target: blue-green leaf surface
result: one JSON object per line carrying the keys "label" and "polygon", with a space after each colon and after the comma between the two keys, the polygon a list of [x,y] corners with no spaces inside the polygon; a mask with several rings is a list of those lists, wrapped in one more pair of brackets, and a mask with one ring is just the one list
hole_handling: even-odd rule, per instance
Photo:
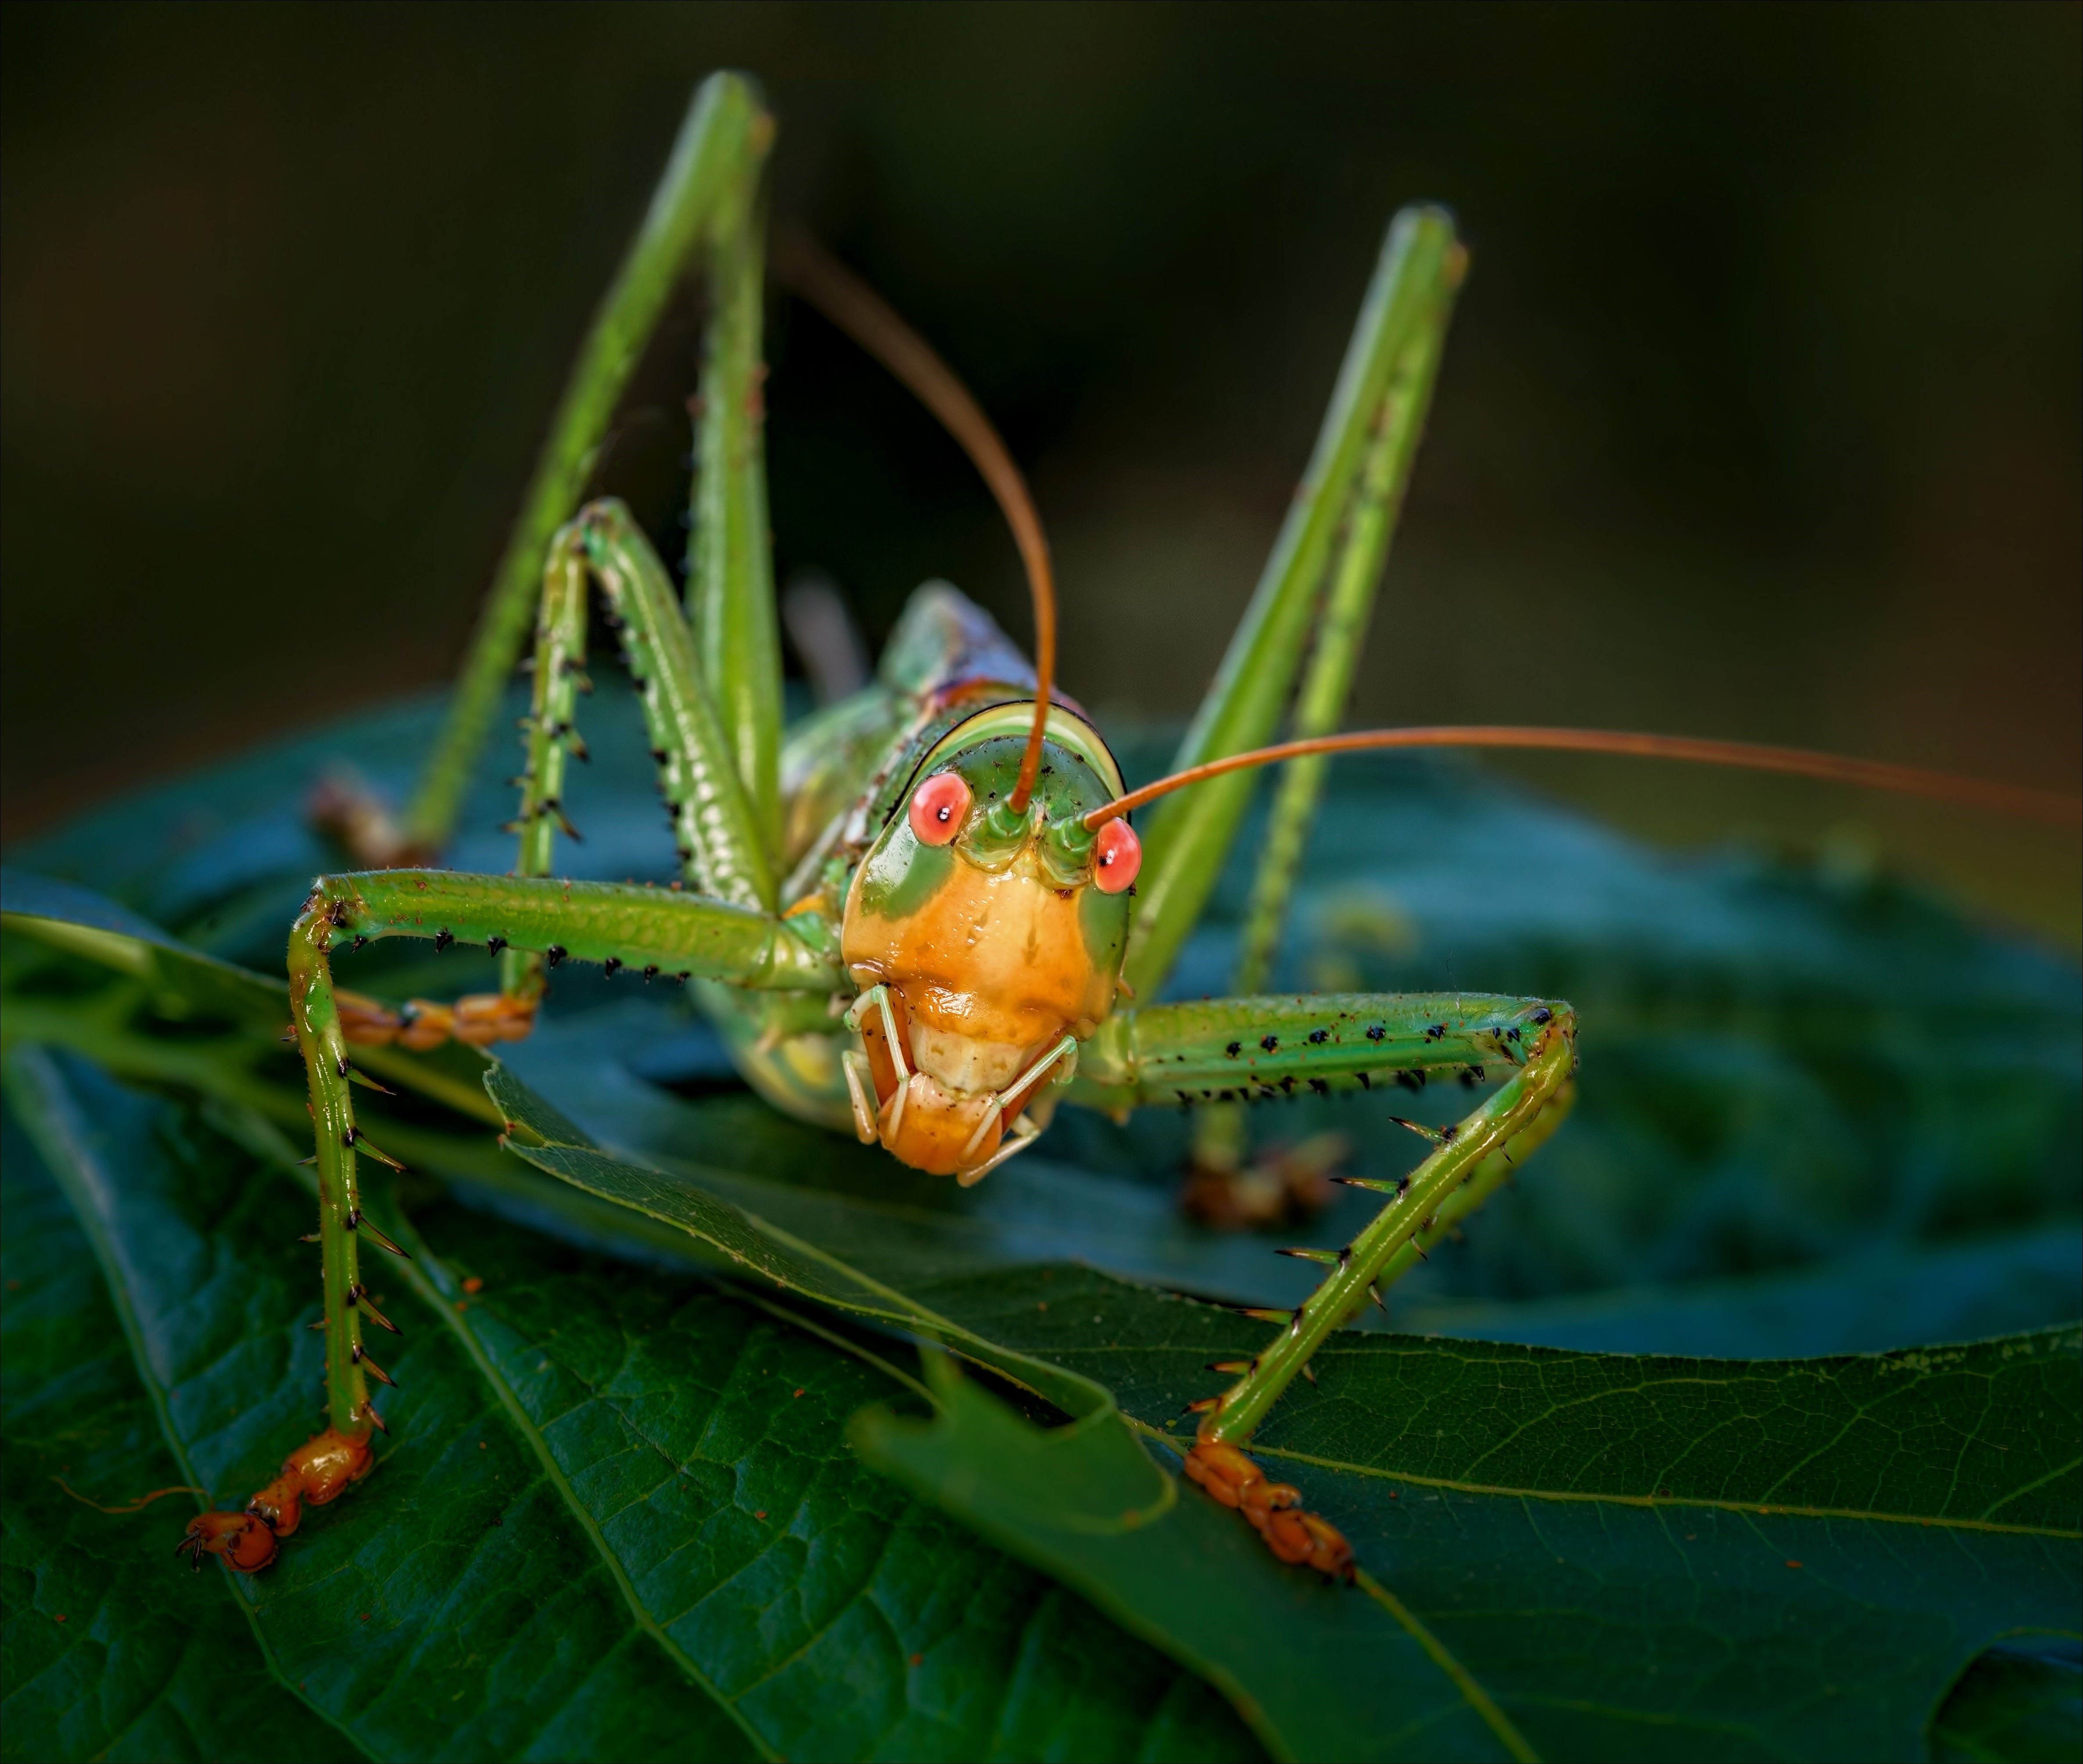
{"label": "blue-green leaf surface", "polygon": [[[1253,1742],[1204,1687],[1218,1686],[1274,1751],[1301,1756],[2026,1755],[2071,1718],[2044,1648],[1976,1657],[2009,1632],[2076,1627],[2075,1470],[2048,1457],[2045,1484],[2069,1505],[2017,1531],[1950,1509],[1785,1501],[1744,1480],[1815,1422],[1801,1380],[1843,1387],[1853,1373],[1674,1361],[1896,1350],[2039,1329],[2018,1366],[2055,1364],[2083,1304],[2078,1220],[2079,988],[2072,961],[1963,921],[1897,883],[1750,852],[1673,861],[1446,766],[1376,766],[1338,772],[1282,984],[1499,989],[1571,997],[1586,1022],[1579,1110],[1521,1181],[1395,1294],[1389,1326],[1336,1341],[1261,1434],[1269,1459],[1352,1533],[1375,1590],[1342,1593],[1272,1564],[1243,1526],[1169,1477],[1177,1411],[1259,1326],[1169,1295],[1276,1304],[1307,1288],[1307,1269],[1183,1222],[1173,1203],[1185,1125],[1159,1115],[1120,1127],[1067,1110],[1042,1147],[968,1195],[771,1113],[736,1085],[715,1038],[674,998],[563,971],[545,1028],[490,1072],[474,1054],[411,1064],[380,1137],[421,1172],[387,1201],[424,1254],[386,1308],[416,1320],[384,1469],[233,1595],[236,1630],[211,1636],[351,1755],[612,1754],[759,1745],[790,1756],[1222,1753]],[[12,860],[51,880],[6,880],[9,1069],[57,1168],[56,1120],[125,1149],[58,1169],[115,1309],[155,1319],[133,1412],[163,1394],[163,1455],[101,1502],[193,1479],[236,1499],[315,1421],[316,1352],[302,1322],[296,1062],[279,1046],[281,938],[324,852],[302,826],[310,781],[344,757],[382,782],[406,776],[428,717],[400,711],[108,810]],[[634,717],[602,692],[577,874],[662,874],[665,858]],[[893,1652],[889,1585],[839,1572],[931,1532],[908,1576],[990,1638],[996,1586],[1033,1621],[1013,1643]],[[17,1643],[10,1601],[7,1726],[85,1757],[120,1728],[70,1707]],[[1366,1174],[1394,1174],[1419,1149],[1373,1106],[1305,1102],[1258,1117],[1265,1139],[1342,1130]],[[908,1340],[930,1335],[999,1369],[1037,1419],[1084,1418],[1050,1439],[964,1381],[928,1422]],[[342,963],[344,983],[392,996],[484,985],[483,958],[398,946]],[[772,1464],[794,1466],[803,1567],[746,1542],[743,1490]],[[840,1369],[768,1414],[731,1381],[770,1339]],[[524,1487],[543,1555],[501,1568],[505,1522],[460,1542],[454,1515],[486,1500]],[[1933,1437],[1991,1438],[1971,1375],[1917,1373]],[[1239,896],[1232,878],[1181,968],[1182,991],[1220,991]],[[859,1466],[844,1441],[856,1436],[885,1470],[1082,1597],[1047,1586]],[[10,1353],[8,1412],[42,1415],[71,1362]],[[49,1491],[66,1519],[171,1543],[180,1496],[119,1520]],[[10,1473],[9,1545],[58,1533],[43,1489]],[[1086,1497],[1127,1476],[1163,1511],[1128,1530]],[[1700,1434],[1661,1461],[1721,1474],[1733,1493],[1660,1475],[1639,1445]],[[1636,1459],[1609,1440],[1622,1392],[1692,1392],[1625,1424]],[[2023,1446],[2009,1435],[1959,1479],[2002,1494]],[[344,1618],[316,1589],[376,1585],[399,1605],[388,1631],[373,1598]],[[701,1269],[834,1333],[822,1338],[702,1283]],[[1370,1203],[1352,1195],[1308,1237],[1343,1242]],[[458,865],[504,870],[506,843],[474,832]],[[558,1631],[545,1669],[540,1629],[492,1607],[509,1592]],[[1733,1407],[1761,1442],[1746,1458],[1709,1415]],[[777,1694],[742,1662],[793,1647]],[[488,782],[471,822],[487,830],[509,810]],[[467,1115],[520,1122],[506,1153]],[[112,1593],[104,1625],[160,1607]],[[2083,1450],[2072,1398],[2050,1436]],[[661,1440],[675,1474],[644,1483]]]}
{"label": "blue-green leaf surface", "polygon": [[[123,1518],[72,1508],[62,1491],[13,1483],[10,1546],[38,1545],[36,1608],[70,1603],[117,1646],[115,1670],[10,1675],[10,1733],[60,1735],[61,1755],[93,1755],[88,1709],[170,1696],[159,1679],[204,1700],[214,1673],[230,1673],[280,1732],[319,1732],[343,1757],[691,1757],[1253,1756],[1251,1740],[1204,1686],[855,1462],[842,1435],[850,1414],[908,1389],[871,1356],[685,1280],[632,1283],[589,1258],[445,1203],[387,1197],[387,1216],[416,1258],[393,1267],[380,1303],[408,1334],[391,1358],[390,1436],[376,1477],[307,1523],[268,1575],[234,1584],[175,1570],[167,1550],[194,1503],[171,1499]],[[167,1439],[134,1428],[129,1450],[79,1454],[83,1491],[108,1507],[177,1478],[236,1500],[319,1418],[310,1254],[294,1243],[308,1210],[274,1128],[235,1105],[203,1109],[124,1089],[73,1057],[27,1051],[10,1064],[10,1098],[41,1155],[9,1157],[11,1247],[18,1179],[27,1218],[49,1216],[62,1187],[131,1315],[135,1361],[117,1365],[103,1326],[98,1359],[49,1331],[23,1368],[45,1401],[83,1377],[116,1388],[133,1411],[162,1410]],[[213,1622],[167,1661],[137,1658],[168,1598],[202,1597]],[[61,1220],[37,1247],[78,1288],[93,1264]],[[10,1394],[11,1478],[40,1422]],[[129,1585],[160,1587],[133,1614],[95,1568],[114,1559]],[[44,1541],[52,1516],[93,1541],[85,1563]],[[184,1474],[164,1474],[170,1442]],[[90,1318],[110,1301],[84,1292]]]}

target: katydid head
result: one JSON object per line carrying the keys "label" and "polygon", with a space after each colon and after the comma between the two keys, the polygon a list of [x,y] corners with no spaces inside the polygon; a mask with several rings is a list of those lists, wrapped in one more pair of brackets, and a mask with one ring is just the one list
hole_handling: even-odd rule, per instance
{"label": "katydid head", "polygon": [[1031,702],[984,709],[957,725],[930,751],[896,798],[848,888],[842,933],[843,959],[871,1009],[856,1009],[872,1084],[874,1136],[907,1164],[972,1181],[995,1160],[1023,1115],[1046,1116],[1042,1093],[1070,1078],[1076,1047],[1112,1010],[1127,936],[1133,833],[1095,835],[1084,817],[1120,793],[1119,771],[1096,731],[1061,705],[1052,706],[1032,793],[1017,800],[1033,714]]}

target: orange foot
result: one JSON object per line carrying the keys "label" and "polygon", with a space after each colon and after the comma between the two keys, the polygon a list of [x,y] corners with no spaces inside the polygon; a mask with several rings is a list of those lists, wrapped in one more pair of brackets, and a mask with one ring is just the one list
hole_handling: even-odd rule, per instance
{"label": "orange foot", "polygon": [[1355,1571],[1352,1548],[1339,1531],[1325,1520],[1300,1509],[1300,1492],[1291,1485],[1273,1483],[1244,1452],[1226,1444],[1201,1440],[1188,1454],[1185,1464],[1187,1474],[1221,1504],[1240,1512],[1282,1563],[1308,1565],[1330,1578],[1350,1581]]}
{"label": "orange foot", "polygon": [[285,1460],[280,1476],[255,1495],[243,1512],[206,1512],[192,1520],[175,1554],[188,1555],[198,1570],[203,1554],[219,1555],[236,1572],[251,1573],[268,1567],[277,1559],[279,1539],[294,1534],[301,1521],[302,1505],[322,1506],[332,1501],[374,1466],[368,1433],[347,1435],[331,1428],[306,1441]]}
{"label": "orange foot", "polygon": [[1183,1211],[1202,1225],[1220,1230],[1261,1230],[1286,1224],[1303,1224],[1324,1210],[1335,1195],[1333,1172],[1353,1155],[1351,1141],[1336,1132],[1314,1135],[1294,1145],[1269,1147],[1255,1161],[1240,1166],[1197,1164],[1189,1169],[1180,1197]]}
{"label": "orange foot", "polygon": [[385,1046],[395,1043],[415,1051],[429,1051],[452,1039],[479,1047],[526,1038],[533,1029],[536,1002],[497,993],[467,995],[450,1005],[416,999],[396,1012],[361,995],[343,991],[336,993],[342,1034],[350,1045]]}

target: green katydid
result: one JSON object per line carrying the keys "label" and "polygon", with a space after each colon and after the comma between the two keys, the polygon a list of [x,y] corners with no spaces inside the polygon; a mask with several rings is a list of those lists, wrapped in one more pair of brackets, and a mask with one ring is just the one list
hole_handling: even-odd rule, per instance
{"label": "green katydid", "polygon": [[[1042,533],[1016,469],[981,412],[927,348],[843,270],[799,243],[791,279],[918,392],[965,444],[1011,519],[1033,587],[1038,640],[1031,664],[979,610],[943,585],[915,595],[871,687],[785,732],[761,442],[761,169],[774,129],[746,80],[722,74],[699,91],[650,211],[581,353],[417,797],[398,827],[371,804],[335,802],[336,820],[368,861],[438,852],[534,616],[533,685],[513,873],[505,878],[391,866],[319,878],[289,937],[290,1003],[317,1132],[329,1423],[243,1511],[196,1519],[182,1547],[248,1572],[268,1566],[302,1515],[367,1472],[380,1371],[363,1338],[376,1313],[359,1268],[362,1237],[394,1250],[361,1213],[358,1157],[383,1157],[355,1123],[356,1045],[513,1040],[528,1033],[554,967],[579,961],[692,984],[746,1080],[777,1108],[881,1144],[907,1164],[972,1183],[1034,1141],[1063,1100],[1111,1110],[1206,1102],[1208,1161],[1236,1162],[1238,1104],[1291,1090],[1501,1081],[1451,1128],[1418,1127],[1432,1149],[1350,1244],[1302,1254],[1328,1271],[1302,1307],[1261,1315],[1278,1334],[1206,1401],[1189,1473],[1254,1525],[1282,1559],[1343,1574],[1351,1554],[1335,1528],[1263,1476],[1240,1448],[1318,1346],[1554,1131],[1572,1096],[1574,1017],[1563,1001],[1487,995],[1257,996],[1331,749],[1456,744],[1572,746],[1789,769],[2071,816],[2075,805],[1895,768],[1722,743],[1552,730],[1398,730],[1334,735],[1414,455],[1466,256],[1443,210],[1407,209],[1392,224],[1300,492],[1171,776],[1131,793],[1091,720],[1054,694],[1054,594]],[[627,511],[612,501],[576,506],[619,394],[676,280],[699,264],[712,292],[698,422],[694,535],[684,594]],[[597,593],[636,685],[682,872],[671,887],[558,882],[552,872],[584,693],[589,609]],[[1288,760],[1261,853],[1236,998],[1163,1003],[1164,984],[1239,831],[1257,764]],[[394,935],[482,944],[501,958],[498,993],[393,1012],[335,988],[334,956]],[[1164,797],[1139,835],[1130,812]]]}

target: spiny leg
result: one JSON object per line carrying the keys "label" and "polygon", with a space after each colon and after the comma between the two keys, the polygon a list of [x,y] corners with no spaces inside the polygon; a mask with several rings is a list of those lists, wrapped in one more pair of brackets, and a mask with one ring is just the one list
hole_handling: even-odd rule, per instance
{"label": "spiny leg", "polygon": [[1356,1182],[1391,1196],[1376,1219],[1341,1250],[1293,1251],[1329,1269],[1320,1285],[1294,1311],[1253,1309],[1249,1315],[1279,1326],[1279,1335],[1250,1360],[1210,1368],[1240,1376],[1231,1389],[1192,1406],[1203,1416],[1185,1468],[1217,1500],[1241,1511],[1283,1561],[1307,1563],[1333,1576],[1350,1573],[1352,1553],[1334,1526],[1300,1510],[1298,1491],[1270,1481],[1243,1449],[1254,1430],[1327,1337],[1413,1265],[1437,1236],[1477,1208],[1553,1129],[1569,1106],[1575,1061],[1574,1013],[1560,1003],[1475,996],[1330,995],[1236,1000],[1148,1007],[1118,1014],[1086,1045],[1075,1094],[1115,1110],[1148,1102],[1237,1100],[1395,1082],[1420,1089],[1431,1075],[1454,1074],[1472,1087],[1506,1069],[1506,1082],[1458,1123],[1436,1130],[1405,1123],[1433,1142],[1433,1150],[1400,1182]]}
{"label": "spiny leg", "polygon": [[780,658],[771,551],[763,443],[765,368],[762,355],[763,218],[758,197],[757,163],[747,163],[727,190],[709,235],[705,267],[712,302],[706,332],[695,434],[696,468],[691,484],[686,606],[699,662],[717,709],[758,835],[772,866],[780,867],[782,814],[779,772],[783,711]]}
{"label": "spiny leg", "polygon": [[712,230],[720,209],[757,175],[772,140],[773,124],[751,82],[742,75],[725,73],[711,77],[698,89],[641,226],[581,348],[474,634],[442,730],[425,764],[403,826],[403,849],[430,854],[445,845],[521,649],[543,564],[556,529],[568,518],[585,489],[620,395],[696,246]]}
{"label": "spiny leg", "polygon": [[[564,809],[568,761],[590,758],[577,725],[576,698],[593,690],[585,672],[587,582],[584,557],[573,525],[556,535],[545,564],[537,614],[530,713],[523,721],[524,772],[512,780],[522,791],[518,817],[501,829],[520,835],[514,875],[541,878],[551,874],[556,832],[578,837]],[[536,950],[498,946],[500,984],[496,993],[466,995],[450,1004],[415,998],[397,1013],[357,993],[337,994],[344,1035],[353,1045],[385,1045],[393,1041],[415,1051],[427,1051],[452,1038],[478,1047],[523,1039],[531,1031],[546,987],[544,957]],[[453,937],[437,937],[437,950],[446,950]]]}
{"label": "spiny leg", "polygon": [[712,979],[753,989],[828,994],[843,987],[835,930],[813,912],[779,917],[758,907],[655,886],[401,869],[320,878],[306,910],[323,917],[328,933],[349,937],[351,949],[388,936],[425,938],[443,944],[480,943],[498,953],[513,948],[539,954],[552,968],[568,960],[645,971],[653,978]]}
{"label": "spiny leg", "polygon": [[[704,896],[763,912],[774,902],[774,878],[665,569],[623,505],[611,500],[590,505],[553,539],[540,596],[531,715],[526,723],[527,768],[520,778],[517,878],[545,878],[551,873],[556,835],[579,836],[564,809],[564,790],[569,759],[587,756],[577,724],[577,696],[590,688],[584,671],[588,578],[598,581],[636,686],[682,871]],[[500,992],[467,996],[450,1006],[416,1000],[399,1013],[353,995],[341,1000],[349,1040],[366,1045],[395,1040],[420,1050],[452,1036],[480,1045],[526,1035],[543,992],[551,936],[532,946],[494,938],[502,965]]]}
{"label": "spiny leg", "polygon": [[[366,1296],[359,1265],[359,1233],[362,1225],[356,1146],[361,1142],[348,1091],[352,1068],[324,955],[332,930],[327,904],[315,894],[291,935],[289,967],[293,1030],[306,1064],[315,1132],[323,1308],[319,1326],[325,1335],[327,1427],[285,1460],[281,1474],[235,1513],[207,1512],[192,1521],[176,1553],[186,1553],[198,1568],[205,1553],[218,1555],[237,1572],[258,1572],[276,1560],[279,1538],[297,1529],[303,1504],[325,1504],[373,1468],[370,1437],[382,1424],[369,1398],[369,1378],[392,1382],[365,1352],[361,1335],[364,1314],[395,1330]],[[386,1248],[396,1248],[369,1228]]]}
{"label": "spiny leg", "polygon": [[812,914],[783,920],[758,908],[654,887],[400,869],[319,878],[291,933],[288,960],[293,1030],[306,1065],[316,1140],[328,1427],[285,1460],[282,1473],[238,1513],[205,1513],[191,1524],[180,1548],[196,1559],[213,1553],[240,1572],[258,1572],[275,1560],[277,1539],[295,1530],[303,1505],[327,1503],[371,1468],[370,1436],[383,1425],[370,1399],[369,1380],[392,1383],[363,1347],[363,1319],[395,1332],[370,1299],[358,1261],[361,1237],[402,1254],[363,1215],[357,1159],[364,1152],[398,1168],[356,1123],[349,1085],[365,1081],[351,1064],[349,1026],[332,978],[331,956],[336,939],[350,939],[352,948],[385,936],[408,936],[526,952],[551,965],[576,959],[686,982],[699,975],[746,987],[828,995],[841,984],[834,934]]}
{"label": "spiny leg", "polygon": [[[830,993],[840,985],[834,931],[814,914],[774,917],[772,875],[693,657],[691,641],[662,566],[619,504],[593,506],[556,537],[546,570],[521,819],[520,875],[503,879],[410,869],[321,880],[291,937],[289,962],[294,1032],[306,1057],[319,1149],[331,1426],[285,1462],[283,1474],[238,1515],[206,1514],[192,1524],[182,1548],[253,1572],[273,1563],[277,1538],[296,1528],[302,1502],[327,1501],[370,1468],[369,1433],[380,1423],[367,1398],[366,1376],[389,1381],[360,1345],[361,1313],[375,1314],[358,1276],[356,1229],[365,1230],[354,1179],[357,1144],[382,1158],[353,1123],[349,1040],[431,1044],[448,1032],[480,1043],[527,1032],[547,968],[568,958],[750,987]],[[587,576],[598,577],[636,682],[685,869],[723,898],[549,878],[556,832],[573,832],[561,804],[568,759],[585,751],[576,728],[576,694],[582,687]],[[357,941],[399,934],[482,944],[502,958],[502,992],[401,1017],[334,993],[327,954],[340,933]]]}
{"label": "spiny leg", "polygon": [[[1451,309],[1454,264],[1448,264],[1449,286],[1395,360],[1362,464],[1352,506],[1339,539],[1290,730],[1295,739],[1320,735],[1336,728],[1342,717],[1430,401]],[[1196,1113],[1188,1206],[1216,1223],[1267,1224],[1292,1211],[1306,1213],[1321,1203],[1324,1170],[1337,1160],[1344,1143],[1335,1136],[1322,1136],[1261,1167],[1245,1168],[1250,1134],[1241,1106],[1221,1103]],[[1258,857],[1232,988],[1236,996],[1256,995],[1270,980],[1282,925],[1321,793],[1326,758],[1309,755],[1284,766]]]}
{"label": "spiny leg", "polygon": [[[1399,363],[1406,363],[1429,380],[1449,302],[1466,262],[1449,216],[1438,209],[1411,209],[1396,217],[1378,264],[1310,463],[1249,605],[1174,763],[1174,770],[1265,744],[1278,727],[1299,670],[1319,594],[1342,526],[1354,510],[1354,489],[1375,437],[1392,442],[1381,544],[1406,477],[1425,407],[1424,396],[1387,400]],[[1144,831],[1137,917],[1125,971],[1135,996],[1155,998],[1213,888],[1251,795],[1249,780],[1227,776],[1164,802]]]}
{"label": "spiny leg", "polygon": [[[552,874],[556,834],[580,838],[563,807],[570,760],[589,763],[590,754],[577,726],[577,698],[593,691],[586,668],[588,578],[584,555],[573,525],[566,525],[552,539],[538,604],[530,710],[523,728],[527,759],[518,783],[522,793],[516,818],[502,829],[518,834],[515,875],[543,878]],[[501,952],[501,996],[524,1013],[530,1027],[547,988],[544,957],[536,951],[510,947]]]}
{"label": "spiny leg", "polygon": [[624,506],[611,499],[589,505],[577,522],[588,563],[607,601],[609,616],[636,682],[685,875],[703,895],[771,912],[777,899],[775,865],[754,804],[738,772],[731,730],[705,672],[665,567]]}

